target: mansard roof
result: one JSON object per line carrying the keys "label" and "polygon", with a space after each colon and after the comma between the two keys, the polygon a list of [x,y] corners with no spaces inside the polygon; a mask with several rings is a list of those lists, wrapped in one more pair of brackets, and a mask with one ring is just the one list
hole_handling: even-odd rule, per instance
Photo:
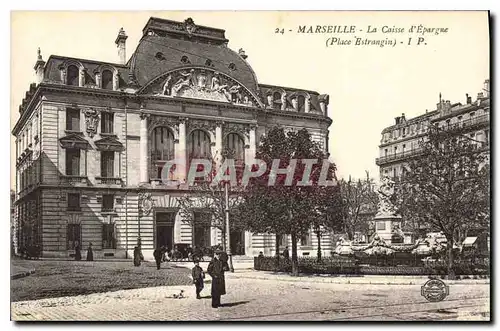
{"label": "mansard roof", "polygon": [[86,79],[87,84],[95,83],[95,77],[94,72],[101,67],[108,67],[115,68],[120,75],[120,85],[124,86],[128,80],[129,68],[125,65],[94,60],[77,58],[55,55],[51,55],[47,61],[45,68],[44,79],[47,82],[52,82],[61,83],[60,66],[73,64],[77,66],[83,66],[86,70]]}
{"label": "mansard roof", "polygon": [[[251,91],[257,94],[258,88],[257,79],[253,70],[243,57],[226,46],[228,41],[224,36],[224,30],[195,25],[193,21],[188,19],[183,23],[151,17],[143,31],[144,34],[137,48],[129,62],[131,70],[140,86],[144,86],[153,79],[166,72],[185,67],[198,66],[204,66],[230,76],[240,82]],[[192,22],[191,27],[186,22]],[[191,33],[187,31],[195,31]]]}

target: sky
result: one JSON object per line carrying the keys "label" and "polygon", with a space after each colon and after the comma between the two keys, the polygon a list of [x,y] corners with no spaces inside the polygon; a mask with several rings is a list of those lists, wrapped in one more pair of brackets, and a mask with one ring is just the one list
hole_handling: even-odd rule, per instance
{"label": "sky", "polygon": [[[482,90],[484,80],[489,78],[489,34],[487,12],[297,12],[173,12],[158,11],[154,12],[11,12],[11,128],[18,119],[18,107],[29,85],[35,78],[33,69],[39,46],[45,61],[51,54],[118,63],[118,54],[114,41],[121,26],[127,33],[127,58],[132,55],[142,34],[142,29],[150,16],[182,21],[191,16],[196,24],[225,29],[229,47],[236,51],[242,47],[248,56],[247,60],[255,72],[259,83],[314,90],[330,96],[329,115],[333,121],[330,130],[329,146],[331,157],[336,164],[338,177],[364,177],[367,170],[373,178],[378,179],[378,168],[374,162],[378,155],[382,129],[393,124],[395,117],[404,113],[407,119],[435,109],[440,92],[445,100],[465,103],[465,93],[475,97]],[[297,33],[298,26],[321,25],[356,26],[356,34],[311,34]],[[326,41],[330,36],[355,42],[355,36],[375,40],[397,40],[396,47],[342,45],[326,46]],[[409,27],[421,25],[430,28],[447,28],[447,33],[418,35],[408,33]],[[11,188],[15,182],[15,146],[11,136]],[[401,33],[381,33],[382,26],[406,30]],[[377,32],[368,33],[369,25],[377,28]],[[419,37],[426,39],[419,46],[415,45]],[[407,45],[408,37],[412,37],[412,45]]]}

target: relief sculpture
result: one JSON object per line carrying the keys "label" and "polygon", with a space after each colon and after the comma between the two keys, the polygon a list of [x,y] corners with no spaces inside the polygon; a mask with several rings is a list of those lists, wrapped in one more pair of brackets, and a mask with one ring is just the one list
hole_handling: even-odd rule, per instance
{"label": "relief sculpture", "polygon": [[251,106],[256,106],[257,103],[253,96],[239,84],[231,79],[215,71],[210,71],[202,69],[191,69],[189,70],[182,70],[168,74],[166,78],[158,84],[149,88],[150,91],[158,95],[178,97],[182,97],[202,99],[223,102],[229,102],[241,105]]}

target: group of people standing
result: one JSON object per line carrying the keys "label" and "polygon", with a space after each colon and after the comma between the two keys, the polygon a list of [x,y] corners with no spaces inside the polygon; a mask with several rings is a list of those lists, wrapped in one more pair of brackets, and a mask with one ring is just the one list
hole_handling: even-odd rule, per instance
{"label": "group of people standing", "polygon": [[[216,250],[212,259],[207,268],[207,272],[212,279],[211,293],[212,305],[213,308],[217,308],[221,306],[221,296],[226,294],[225,279],[225,272],[229,270],[228,259],[228,255],[224,252],[220,250]],[[196,295],[197,299],[201,299],[200,294],[204,287],[204,282],[205,274],[203,270],[199,265],[199,260],[195,259],[194,262],[195,265],[192,269],[192,273],[193,283],[196,289]]]}
{"label": "group of people standing", "polygon": [[[80,261],[82,260],[81,249],[79,242],[76,242],[75,245],[75,261]],[[90,241],[87,249],[87,253],[86,260],[89,261],[93,261],[93,253],[92,244]]]}

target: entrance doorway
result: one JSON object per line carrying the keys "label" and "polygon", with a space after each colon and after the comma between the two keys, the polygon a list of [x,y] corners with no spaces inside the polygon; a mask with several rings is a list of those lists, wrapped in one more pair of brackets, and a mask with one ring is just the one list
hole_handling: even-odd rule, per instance
{"label": "entrance doorway", "polygon": [[156,213],[156,222],[155,226],[156,240],[156,247],[164,246],[169,250],[173,249],[174,239],[174,232],[175,212],[166,212],[164,213]]}
{"label": "entrance doorway", "polygon": [[230,236],[230,246],[232,255],[245,255],[245,242],[244,231],[231,231]]}

